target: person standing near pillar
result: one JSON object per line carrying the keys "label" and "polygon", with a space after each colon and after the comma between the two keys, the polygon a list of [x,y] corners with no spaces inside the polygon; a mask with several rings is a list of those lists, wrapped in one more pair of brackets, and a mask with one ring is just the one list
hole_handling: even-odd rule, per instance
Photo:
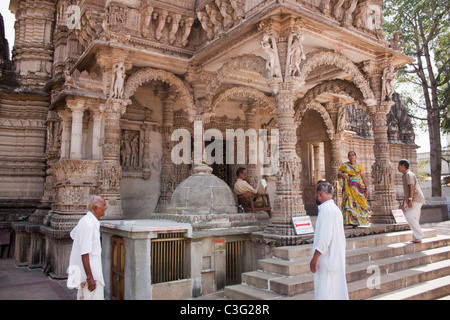
{"label": "person standing near pillar", "polygon": [[408,161],[403,159],[398,162],[398,171],[402,173],[402,179],[403,185],[404,197],[401,208],[403,211],[406,219],[413,233],[414,239],[410,242],[416,243],[420,243],[424,235],[421,228],[419,223],[420,219],[421,212],[421,208],[425,200],[424,196],[420,187],[419,182],[415,174],[409,170],[410,165]]}
{"label": "person standing near pillar", "polygon": [[314,276],[314,288],[316,300],[348,300],[348,289],[346,279],[346,240],[343,225],[343,217],[341,212],[332,199],[333,195],[333,187],[328,181],[321,181],[316,185],[315,198],[319,211],[314,235],[313,256],[310,262],[310,269]]}
{"label": "person standing near pillar", "polygon": [[367,201],[369,194],[368,182],[365,175],[363,166],[356,162],[357,157],[355,151],[347,152],[349,161],[341,165],[339,169],[338,177],[343,179],[343,189],[342,208],[344,219],[344,225],[353,227],[366,226],[369,224],[368,218]]}
{"label": "person standing near pillar", "polygon": [[100,226],[99,219],[104,215],[108,205],[102,197],[93,195],[90,199],[88,206],[88,211],[84,217],[80,219],[76,227],[71,231],[70,235],[73,240],[72,250],[70,256],[68,286],[70,288],[78,288],[77,300],[104,300],[104,288],[105,284],[103,276],[101,254]]}

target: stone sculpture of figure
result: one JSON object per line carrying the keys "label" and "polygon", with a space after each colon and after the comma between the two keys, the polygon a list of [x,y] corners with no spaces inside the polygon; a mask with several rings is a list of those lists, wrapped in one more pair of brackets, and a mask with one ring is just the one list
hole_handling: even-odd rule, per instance
{"label": "stone sculpture of figure", "polygon": [[183,47],[187,46],[188,42],[188,38],[191,32],[191,29],[194,22],[194,18],[187,18],[183,21],[179,23],[181,24],[183,29],[182,33],[182,37],[181,42]]}
{"label": "stone sculpture of figure", "polygon": [[356,28],[360,29],[358,28],[368,29],[369,8],[369,1],[366,0],[358,4],[354,21],[353,20],[353,24]]}
{"label": "stone sculpture of figure", "polygon": [[139,137],[140,136],[136,135],[131,139],[130,144],[130,151],[131,155],[130,160],[131,163],[130,164],[133,168],[137,168],[138,166],[137,162],[138,158],[139,149],[138,148],[139,141]]}
{"label": "stone sculpture of figure", "polygon": [[120,99],[123,97],[124,91],[124,80],[126,76],[125,71],[124,63],[123,62],[119,62],[115,64],[114,63],[111,85],[111,97],[114,98]]}
{"label": "stone sculpture of figure", "polygon": [[216,36],[223,32],[223,25],[220,13],[214,6],[209,3],[205,6],[207,12],[214,27],[213,28],[215,36]]}
{"label": "stone sculpture of figure", "polygon": [[342,18],[342,7],[345,1],[346,0],[338,0],[334,6],[333,9],[333,15],[339,22]]}
{"label": "stone sculpture of figure", "polygon": [[168,17],[168,12],[165,10],[163,10],[159,15],[158,17],[157,24],[155,32],[155,37],[158,41],[161,40],[162,35],[162,31],[165,25],[167,17]]}
{"label": "stone sculpture of figure", "polygon": [[213,25],[207,13],[203,11],[199,11],[197,14],[198,18],[202,25],[203,29],[207,32],[207,36],[208,40],[212,40],[214,37]]}
{"label": "stone sculpture of figure", "polygon": [[303,48],[304,35],[298,34],[293,34],[289,43],[288,62],[288,75],[293,76],[297,75],[297,77],[301,75],[300,65],[302,60],[306,59],[306,57]]}
{"label": "stone sculpture of figure", "polygon": [[402,32],[400,31],[396,31],[392,39],[390,39],[390,47],[394,50],[400,50],[401,48],[401,44],[400,40],[402,35]]}
{"label": "stone sculpture of figure", "polygon": [[146,37],[148,36],[150,32],[149,27],[150,29],[150,25],[152,18],[152,16],[154,8],[151,6],[147,6],[144,10],[144,23],[142,27],[142,34],[145,38]]}
{"label": "stone sculpture of figure", "polygon": [[322,12],[323,13],[327,15],[331,14],[330,13],[330,4],[331,0],[322,0],[320,7],[320,8]]}
{"label": "stone sculpture of figure", "polygon": [[175,14],[172,18],[172,22],[170,27],[169,38],[169,43],[172,44],[175,42],[176,38],[176,34],[179,28],[180,23],[181,19],[182,16],[179,14]]}
{"label": "stone sculpture of figure", "polygon": [[372,24],[372,30],[383,33],[382,32],[382,20],[381,9],[377,10],[372,10],[373,21]]}
{"label": "stone sculpture of figure", "polygon": [[245,0],[230,0],[231,5],[235,12],[236,17],[241,20],[245,18]]}
{"label": "stone sculpture of figure", "polygon": [[352,24],[353,18],[353,13],[355,10],[357,6],[358,2],[358,0],[350,0],[350,4],[348,8],[345,10],[342,22],[343,25],[348,26]]}
{"label": "stone sculpture of figure", "polygon": [[130,166],[131,158],[131,151],[130,138],[128,133],[124,133],[123,135],[122,144],[122,149],[121,153],[122,157],[122,161],[121,163],[122,167],[126,167]]}
{"label": "stone sculpture of figure", "polygon": [[392,87],[392,82],[395,77],[395,70],[394,65],[390,64],[384,68],[383,73],[383,82],[382,99],[384,99],[384,101],[390,101],[392,100],[392,96],[394,92],[393,85]]}
{"label": "stone sculpture of figure", "polygon": [[346,107],[342,107],[339,109],[338,118],[338,124],[337,129],[338,127],[337,133],[341,133],[347,130],[348,125],[347,118],[347,109]]}
{"label": "stone sculpture of figure", "polygon": [[279,60],[278,52],[275,41],[270,35],[271,34],[265,34],[262,41],[261,42],[262,47],[267,55],[266,66],[266,67],[269,71],[271,76],[274,77],[282,77]]}
{"label": "stone sculpture of figure", "polygon": [[226,1],[222,0],[215,0],[215,2],[223,18],[223,22],[224,28],[228,29],[234,26],[234,20],[232,14],[233,14],[233,10],[232,8]]}

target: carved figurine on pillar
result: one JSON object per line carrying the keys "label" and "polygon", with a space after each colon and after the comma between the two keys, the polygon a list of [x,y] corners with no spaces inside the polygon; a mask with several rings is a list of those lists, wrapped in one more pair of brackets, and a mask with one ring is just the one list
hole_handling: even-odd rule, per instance
{"label": "carved figurine on pillar", "polygon": [[127,59],[127,53],[120,50],[101,50],[96,55],[97,62],[103,70],[109,85],[105,88],[104,93],[108,95],[107,103],[100,107],[100,112],[104,112],[104,132],[103,159],[100,170],[99,177],[99,182],[100,194],[107,202],[108,208],[103,219],[123,219],[123,213],[121,203],[120,185],[122,176],[122,167],[120,161],[120,142],[121,134],[120,121],[121,117],[126,111],[126,106],[132,102],[124,98],[126,71],[132,68],[132,66]]}
{"label": "carved figurine on pillar", "polygon": [[[289,18],[284,21],[277,21],[273,20],[265,21],[260,24],[260,29],[265,30],[261,44],[267,55],[267,62],[266,66],[269,71],[268,83],[271,87],[277,101],[276,113],[279,130],[279,164],[276,182],[276,192],[271,221],[264,233],[265,239],[278,245],[291,245],[296,244],[298,239],[292,223],[292,217],[306,215],[303,202],[302,192],[300,188],[302,164],[300,159],[296,152],[296,146],[297,140],[294,105],[296,92],[303,84],[297,82],[297,75],[301,75],[300,64],[305,57],[302,46],[303,37],[295,19]],[[278,33],[289,36],[277,37]],[[285,70],[284,79],[281,71]]]}
{"label": "carved figurine on pillar", "polygon": [[373,126],[373,133],[375,141],[374,148],[375,162],[372,167],[372,172],[374,191],[374,198],[370,220],[373,223],[395,223],[391,210],[397,208],[394,186],[394,168],[390,160],[390,151],[388,141],[387,115],[394,103],[391,99],[392,95],[390,88],[393,77],[392,75],[394,71],[389,57],[385,57],[379,64],[371,63],[365,66],[365,70],[369,75],[371,86],[378,101],[378,106],[374,105],[369,106],[369,111]]}

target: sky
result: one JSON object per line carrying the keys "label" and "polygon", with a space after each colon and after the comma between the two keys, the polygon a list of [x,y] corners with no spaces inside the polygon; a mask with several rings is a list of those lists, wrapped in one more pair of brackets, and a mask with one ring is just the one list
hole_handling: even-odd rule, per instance
{"label": "sky", "polygon": [[[5,31],[6,37],[9,43],[10,50],[12,50],[14,43],[14,25],[15,19],[13,14],[9,10],[9,0],[0,0],[0,12],[3,17],[5,25]],[[415,129],[416,133],[416,138],[415,143],[421,147],[416,152],[430,152],[429,143],[429,138],[427,133],[420,129]],[[444,137],[442,140],[442,145],[444,148],[447,144],[447,139]]]}

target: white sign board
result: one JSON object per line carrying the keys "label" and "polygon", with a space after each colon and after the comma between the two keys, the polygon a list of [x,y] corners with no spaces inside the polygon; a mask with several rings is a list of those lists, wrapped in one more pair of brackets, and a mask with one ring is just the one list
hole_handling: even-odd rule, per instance
{"label": "white sign board", "polygon": [[314,233],[314,230],[309,216],[300,216],[296,217],[292,217],[292,221],[297,235],[300,235]]}
{"label": "white sign board", "polygon": [[406,224],[407,222],[403,212],[403,210],[399,209],[395,209],[391,211],[397,224]]}

